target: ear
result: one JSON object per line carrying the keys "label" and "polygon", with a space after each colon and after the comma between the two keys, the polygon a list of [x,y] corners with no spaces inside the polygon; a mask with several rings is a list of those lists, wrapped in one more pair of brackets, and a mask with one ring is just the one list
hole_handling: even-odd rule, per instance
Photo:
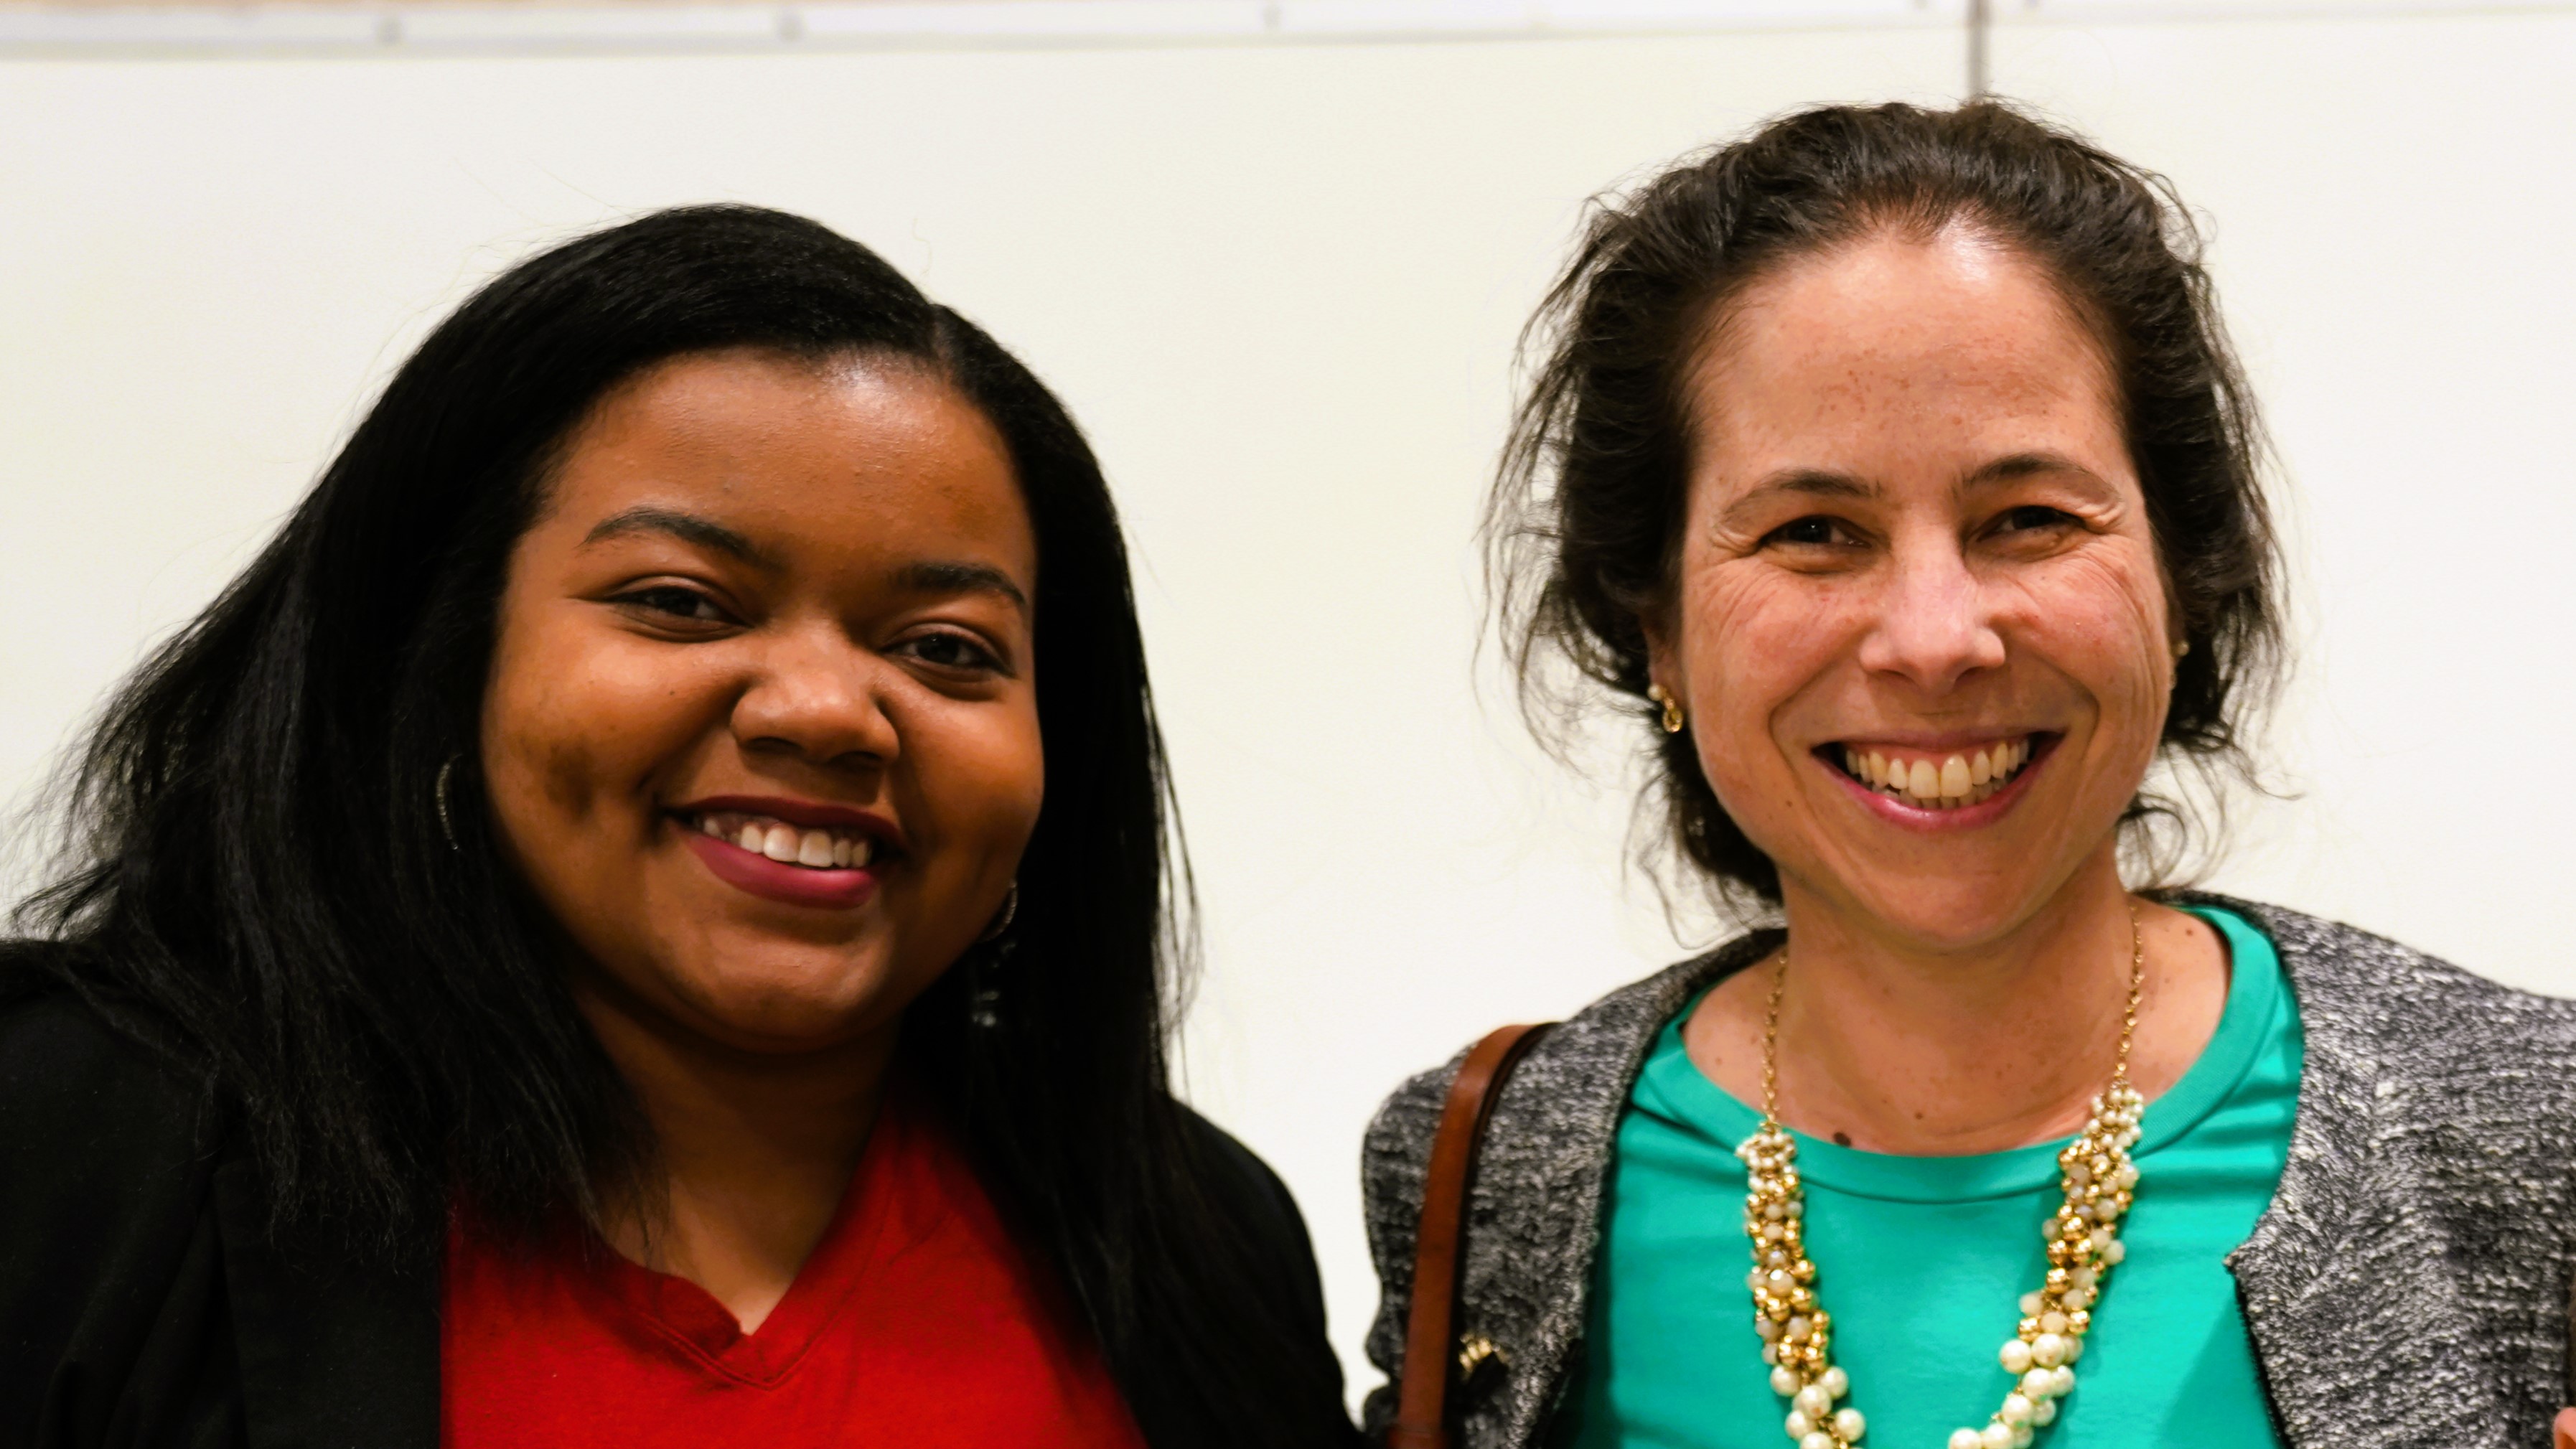
{"label": "ear", "polygon": [[1683,694],[1679,661],[1679,641],[1671,624],[1671,610],[1658,606],[1638,613],[1637,621],[1646,645],[1649,679],[1662,685],[1678,697]]}

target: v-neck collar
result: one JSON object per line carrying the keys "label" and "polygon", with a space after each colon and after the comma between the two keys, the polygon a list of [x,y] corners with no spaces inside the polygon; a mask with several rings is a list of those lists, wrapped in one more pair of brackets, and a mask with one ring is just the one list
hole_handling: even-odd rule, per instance
{"label": "v-neck collar", "polygon": [[636,1264],[593,1237],[589,1256],[598,1268],[587,1284],[644,1324],[676,1352],[711,1371],[750,1387],[769,1388],[784,1380],[837,1317],[876,1263],[901,1254],[919,1238],[923,1224],[904,1222],[896,1165],[917,1150],[915,1136],[926,1129],[909,1094],[891,1084],[875,1126],[827,1227],[784,1294],[755,1331],[745,1332],[730,1309],[695,1281]]}

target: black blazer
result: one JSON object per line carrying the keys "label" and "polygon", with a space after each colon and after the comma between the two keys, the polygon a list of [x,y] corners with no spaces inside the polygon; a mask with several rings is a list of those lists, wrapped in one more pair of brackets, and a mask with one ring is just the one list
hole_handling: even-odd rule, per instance
{"label": "black blazer", "polygon": [[[358,1255],[307,1244],[282,1252],[267,1231],[265,1187],[206,1090],[61,989],[45,989],[0,1008],[0,1449],[125,1449],[129,1446],[252,1446],[256,1449],[437,1449],[440,1396],[436,1283],[361,1265]],[[1313,1416],[1316,1444],[1355,1444],[1340,1398],[1341,1373],[1326,1344],[1322,1293],[1307,1234],[1288,1191],[1260,1160],[1214,1126],[1192,1117],[1239,1172],[1229,1205],[1268,1264],[1279,1305],[1295,1317],[1316,1402],[1293,1406],[1299,1417]],[[1143,1419],[1169,1384],[1130,1385],[1130,1404]],[[1202,1443],[1224,1444],[1223,1426],[1208,1425]]]}

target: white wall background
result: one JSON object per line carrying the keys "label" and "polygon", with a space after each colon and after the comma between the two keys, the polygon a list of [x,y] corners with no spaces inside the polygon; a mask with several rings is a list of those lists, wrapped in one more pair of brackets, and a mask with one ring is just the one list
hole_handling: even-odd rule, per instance
{"label": "white wall background", "polygon": [[[730,197],[808,212],[871,244],[1031,359],[1093,432],[1132,523],[1150,642],[1206,909],[1208,972],[1185,1042],[1190,1095],[1279,1166],[1309,1214],[1355,1391],[1374,1288],[1358,1223],[1357,1137],[1389,1086],[1498,1021],[1564,1012],[1678,954],[1653,893],[1623,876],[1624,800],[1541,761],[1483,667],[1469,535],[1510,399],[1510,345],[1592,191],[1804,101],[1956,96],[1966,64],[1960,31],[1890,8],[1886,21],[1687,35],[1009,48],[957,43],[878,52],[327,57],[0,50],[0,601],[0,793],[24,800],[104,689],[249,557],[413,341],[482,278],[551,238],[663,204]],[[2576,856],[2548,789],[2576,760],[2576,608],[2558,541],[2576,530],[2568,439],[2576,381],[2576,5],[2488,10],[2320,4],[2292,12],[2005,1],[1991,52],[1995,82],[2170,174],[2216,224],[2222,295],[2278,432],[2294,534],[2302,666],[2272,757],[2295,799],[2252,803],[2218,884],[2381,928],[2516,984],[2576,994],[2564,885]],[[0,885],[13,898],[42,863],[21,854]]]}

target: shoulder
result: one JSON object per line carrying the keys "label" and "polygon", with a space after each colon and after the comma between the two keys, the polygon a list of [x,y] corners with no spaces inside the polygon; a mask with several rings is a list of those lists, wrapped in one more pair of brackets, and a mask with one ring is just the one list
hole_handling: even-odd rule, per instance
{"label": "shoulder", "polygon": [[[1561,1347],[1572,1331],[1561,1321],[1565,1305],[1579,1300],[1605,1173],[1622,1111],[1656,1035],[1701,989],[1755,961],[1778,943],[1778,932],[1760,930],[1610,993],[1549,1030],[1525,1055],[1496,1096],[1480,1149],[1467,1213],[1476,1226],[1459,1291],[1481,1332],[1524,1353],[1527,1383],[1549,1382],[1550,1343]],[[1448,1093],[1468,1053],[1464,1048],[1445,1063],[1407,1079],[1380,1106],[1366,1133],[1362,1162],[1365,1225],[1382,1292],[1365,1347],[1389,1382],[1370,1393],[1363,1418],[1374,1429],[1383,1429],[1394,1413],[1429,1160]]]}
{"label": "shoulder", "polygon": [[0,1425],[23,1424],[30,1410],[75,1412],[99,1393],[113,1394],[147,1341],[176,1343],[181,1328],[203,1329],[202,1313],[172,1321],[170,1299],[182,1282],[210,1283],[216,1273],[207,1236],[218,1124],[203,1085],[103,1017],[67,986],[48,984],[39,954],[63,948],[0,942],[0,973],[8,977],[0,1015],[0,1240],[41,1250],[0,1253]]}
{"label": "shoulder", "polygon": [[[1741,935],[1705,955],[1686,960],[1605,995],[1554,1027],[1529,1051],[1506,1084],[1504,1099],[1531,1103],[1532,1112],[1512,1114],[1540,1131],[1589,1132],[1606,1089],[1623,1101],[1657,1032],[1701,989],[1756,960],[1778,943],[1778,932],[1766,930]],[[1448,1092],[1472,1044],[1439,1065],[1408,1078],[1383,1101],[1366,1130],[1363,1168],[1374,1217],[1380,1196],[1415,1200]],[[1592,1104],[1594,1110],[1576,1110],[1576,1104]]]}
{"label": "shoulder", "polygon": [[1312,1255],[1305,1223],[1288,1186],[1266,1162],[1238,1139],[1185,1104],[1177,1104],[1182,1135],[1207,1174],[1207,1185],[1266,1248],[1306,1261],[1311,1272]]}
{"label": "shoulder", "polygon": [[[1159,1332],[1217,1334],[1259,1345],[1258,1370],[1233,1380],[1234,1400],[1209,1419],[1203,1384],[1181,1392],[1168,1379],[1169,1366],[1199,1361],[1199,1356],[1164,1339],[1165,1349],[1150,1356],[1163,1368],[1130,1386],[1140,1420],[1159,1426],[1157,1442],[1196,1443],[1265,1442],[1342,1446],[1351,1440],[1341,1367],[1328,1341],[1322,1282],[1306,1227],[1290,1190],[1269,1165],[1234,1136],[1178,1103],[1180,1131],[1201,1192],[1222,1226],[1232,1260],[1221,1292],[1210,1295],[1211,1312],[1176,1317],[1165,1313]],[[1256,1415],[1264,1431],[1244,1439],[1239,1418],[1247,1412]]]}
{"label": "shoulder", "polygon": [[2399,943],[2349,926],[2254,902],[2215,901],[2254,919],[2274,941],[2295,1001],[2304,1050],[2290,1175],[2281,1194],[2307,1211],[2324,1211],[2323,1200],[2371,1199],[2392,1215],[2448,1222],[2457,1231],[2491,1233],[2497,1224],[2516,1224],[2531,1243],[2561,1244],[2576,1225],[2576,1002],[2509,988]]}
{"label": "shoulder", "polygon": [[2236,911],[2254,921],[2275,944],[2298,1007],[2303,1031],[2367,1053],[2382,1079],[2576,1071],[2576,1001],[2515,989],[2393,940],[2355,927],[2276,906],[2212,896],[2198,898]]}
{"label": "shoulder", "polygon": [[[1474,1182],[1478,1211],[1572,1208],[1573,1199],[1557,1200],[1567,1190],[1582,1198],[1609,1157],[1618,1121],[1657,1032],[1701,989],[1760,958],[1779,941],[1777,931],[1756,931],[1603,996],[1547,1032],[1524,1056],[1494,1100]],[[1382,1103],[1365,1133],[1362,1163],[1364,1218],[1373,1258],[1387,1293],[1371,1348],[1392,1347],[1393,1314],[1401,1311],[1428,1174],[1429,1160],[1448,1092],[1467,1054],[1464,1048],[1442,1065],[1410,1078]]]}
{"label": "shoulder", "polygon": [[[208,1155],[216,1125],[206,1082],[107,1017],[46,969],[50,958],[72,949],[53,943],[11,941],[0,947],[0,1118],[0,1182],[65,1192],[84,1184],[106,1190],[126,1179],[156,1177]],[[0,1207],[14,1216],[31,1195],[24,1190],[0,1194]],[[47,1170],[30,1176],[12,1169],[38,1164]]]}
{"label": "shoulder", "polygon": [[1325,1310],[1321,1277],[1305,1221],[1288,1186],[1268,1164],[1243,1143],[1184,1104],[1176,1104],[1185,1151],[1194,1168],[1195,1186],[1226,1224],[1227,1233],[1242,1250],[1241,1259],[1265,1302],[1246,1306],[1259,1319],[1301,1343],[1319,1346],[1324,1342]]}

